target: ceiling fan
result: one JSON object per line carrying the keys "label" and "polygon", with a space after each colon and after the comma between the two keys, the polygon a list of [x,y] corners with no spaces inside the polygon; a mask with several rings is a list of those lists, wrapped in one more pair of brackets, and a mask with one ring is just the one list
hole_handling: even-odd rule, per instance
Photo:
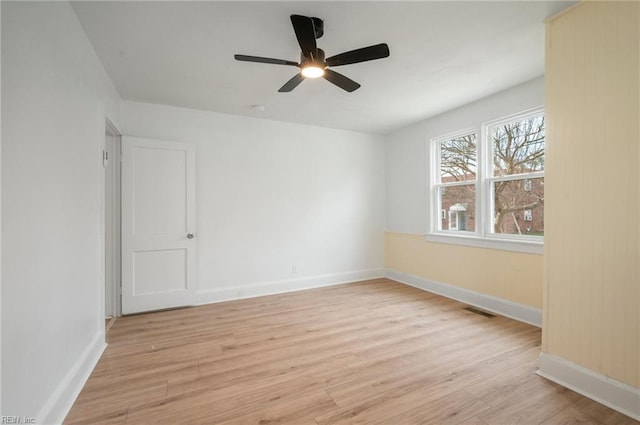
{"label": "ceiling fan", "polygon": [[348,92],[352,92],[359,88],[360,84],[329,68],[333,67],[357,63],[388,57],[390,53],[388,45],[383,43],[362,48],[338,54],[325,59],[325,54],[323,50],[317,47],[316,40],[323,36],[323,20],[315,17],[308,17],[294,14],[290,16],[296,37],[301,48],[300,63],[286,60],[254,56],[234,54],[235,59],[241,61],[293,66],[300,68],[300,72],[283,85],[278,92],[290,92],[306,78],[315,78],[322,77],[337,86]]}

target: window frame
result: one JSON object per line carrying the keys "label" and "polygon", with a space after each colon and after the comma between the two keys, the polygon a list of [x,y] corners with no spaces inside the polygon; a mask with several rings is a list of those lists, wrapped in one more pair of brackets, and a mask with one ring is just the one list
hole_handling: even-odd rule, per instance
{"label": "window frame", "polygon": [[[448,220],[450,216],[449,212],[441,208],[440,195],[440,189],[442,188],[458,186],[475,185],[475,192],[476,210],[474,215],[478,217],[478,206],[479,180],[478,153],[480,134],[477,128],[469,128],[447,134],[433,139],[430,147],[431,153],[431,157],[435,160],[429,180],[429,186],[432,205],[438,205],[432,208],[430,228],[438,233],[443,233],[448,234],[452,233],[447,225],[447,230],[443,229],[439,229],[439,222],[436,211],[444,211]],[[440,169],[441,166],[440,143],[467,136],[473,134],[476,136],[476,179],[444,183],[441,182]],[[470,236],[477,233],[478,223],[476,219],[475,231],[462,230],[464,231],[455,230],[455,234],[459,236]]]}
{"label": "window frame", "polygon": [[[493,176],[493,147],[491,132],[494,128],[507,123],[545,114],[544,107],[536,107],[460,130],[426,140],[428,172],[427,180],[428,206],[428,229],[424,237],[429,241],[511,251],[542,254],[544,245],[544,237],[538,236],[495,233],[493,227],[493,183],[500,181],[531,180],[537,178],[544,178],[544,170],[506,176]],[[475,184],[475,231],[454,231],[440,228],[439,221],[441,208],[439,192],[441,187],[447,187],[440,181],[441,165],[440,147],[443,142],[472,134],[476,134],[476,179],[457,182],[453,185]]]}
{"label": "window frame", "polygon": [[[450,212],[442,209],[439,199],[440,195],[440,188],[475,185],[475,195],[476,207],[475,216],[478,216],[478,187],[479,183],[478,176],[478,142],[480,139],[480,134],[476,128],[468,128],[463,130],[457,131],[434,139],[431,145],[432,153],[436,166],[431,168],[433,168],[430,182],[434,182],[430,186],[432,199],[436,200],[431,207],[433,217],[438,217],[437,212],[441,210],[445,212],[447,219],[450,219]],[[476,138],[476,176],[475,180],[463,180],[454,182],[442,183],[440,176],[441,157],[440,154],[440,143],[467,136],[474,134]],[[438,219],[431,219],[432,224],[439,232],[446,233],[450,233],[454,232],[458,235],[465,235],[470,236],[478,231],[460,230],[451,231],[449,225],[446,229],[439,229]],[[476,230],[477,228],[477,220],[476,222]]]}

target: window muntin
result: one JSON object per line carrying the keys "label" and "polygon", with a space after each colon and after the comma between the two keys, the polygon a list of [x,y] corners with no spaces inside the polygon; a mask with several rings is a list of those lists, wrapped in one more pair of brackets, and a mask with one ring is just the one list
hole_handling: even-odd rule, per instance
{"label": "window muntin", "polygon": [[[545,139],[544,114],[541,108],[479,126],[481,131],[474,129],[459,132],[431,140],[430,154],[432,171],[430,175],[432,217],[429,234],[439,241],[449,236],[451,242],[476,245],[482,240],[486,244],[499,243],[501,249],[520,249],[520,243],[531,243],[541,246],[544,229],[544,146]],[[478,242],[464,242],[469,238]]]}

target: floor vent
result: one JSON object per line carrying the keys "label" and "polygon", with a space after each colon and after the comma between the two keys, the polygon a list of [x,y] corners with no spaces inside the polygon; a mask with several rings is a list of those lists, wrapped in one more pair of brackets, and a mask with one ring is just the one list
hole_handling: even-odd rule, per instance
{"label": "floor vent", "polygon": [[470,312],[481,315],[485,317],[492,318],[496,316],[495,314],[480,309],[472,306],[468,306],[463,309]]}

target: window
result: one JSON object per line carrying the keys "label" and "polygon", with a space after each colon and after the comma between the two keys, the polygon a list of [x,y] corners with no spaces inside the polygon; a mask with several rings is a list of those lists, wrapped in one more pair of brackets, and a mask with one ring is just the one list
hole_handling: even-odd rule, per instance
{"label": "window", "polygon": [[[543,221],[526,220],[525,210],[529,210],[529,218],[533,213],[542,218],[544,195],[544,156],[545,138],[544,115],[540,113],[500,121],[488,126],[488,133],[491,155],[491,172],[488,178],[491,196],[491,214],[493,221],[491,232],[505,234],[542,236],[544,232]],[[525,230],[521,225],[521,221],[532,221]]]}
{"label": "window", "polygon": [[477,177],[476,168],[477,137],[475,133],[462,133],[438,141],[436,145],[437,162],[439,171],[437,182],[434,186],[437,193],[437,210],[448,211],[448,215],[443,215],[438,225],[438,230],[466,231],[475,231],[475,212]]}
{"label": "window", "polygon": [[478,129],[462,131],[431,140],[429,149],[431,170],[429,183],[431,206],[431,223],[428,237],[439,241],[521,250],[528,252],[540,252],[544,231],[544,170],[545,120],[542,108],[480,125]]}

